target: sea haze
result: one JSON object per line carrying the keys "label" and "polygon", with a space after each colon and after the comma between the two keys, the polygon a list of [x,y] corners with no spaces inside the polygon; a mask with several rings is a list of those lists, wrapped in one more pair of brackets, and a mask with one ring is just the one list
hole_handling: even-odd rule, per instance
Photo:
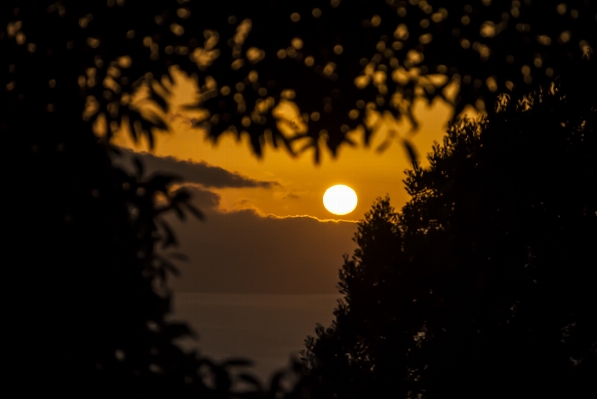
{"label": "sea haze", "polygon": [[304,340],[309,335],[315,336],[316,322],[328,327],[334,318],[333,311],[341,294],[278,295],[274,294],[233,294],[177,293],[173,297],[173,313],[170,320],[185,321],[199,336],[199,340],[186,339],[179,342],[185,350],[198,349],[201,354],[217,360],[222,360],[228,357],[246,357],[254,361],[254,366],[247,369],[266,383],[273,372],[289,365],[290,355],[298,355],[298,351],[304,348]]}

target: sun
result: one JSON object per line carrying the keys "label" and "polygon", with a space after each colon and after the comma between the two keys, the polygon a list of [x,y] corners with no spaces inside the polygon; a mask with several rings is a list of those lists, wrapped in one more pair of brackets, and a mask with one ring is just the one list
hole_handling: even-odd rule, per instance
{"label": "sun", "polygon": [[323,202],[326,209],[330,212],[337,215],[344,215],[353,211],[357,204],[357,195],[353,189],[345,185],[336,185],[327,189],[323,197]]}

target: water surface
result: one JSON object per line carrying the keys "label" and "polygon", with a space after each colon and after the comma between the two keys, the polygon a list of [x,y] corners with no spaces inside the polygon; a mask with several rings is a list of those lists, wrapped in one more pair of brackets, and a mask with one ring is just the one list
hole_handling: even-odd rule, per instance
{"label": "water surface", "polygon": [[307,335],[315,335],[316,322],[328,327],[334,318],[333,311],[341,294],[295,295],[253,294],[220,294],[176,293],[173,297],[173,320],[186,321],[199,336],[199,341],[183,340],[180,345],[187,349],[198,349],[202,354],[218,360],[228,357],[248,357],[254,361],[254,365],[250,370],[264,381],[268,381],[269,377],[273,371],[288,365],[291,354],[298,356],[298,351],[304,348],[304,341]]}

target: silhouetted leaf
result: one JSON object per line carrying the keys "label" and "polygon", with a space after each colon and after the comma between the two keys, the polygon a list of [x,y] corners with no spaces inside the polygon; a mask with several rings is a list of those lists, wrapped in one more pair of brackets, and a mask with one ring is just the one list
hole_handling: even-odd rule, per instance
{"label": "silhouetted leaf", "polygon": [[174,203],[183,203],[187,201],[191,198],[191,194],[188,190],[184,188],[180,188],[173,194],[172,201]]}
{"label": "silhouetted leaf", "polygon": [[163,96],[158,93],[153,89],[151,89],[151,98],[161,109],[164,113],[167,113],[169,109],[169,104]]}
{"label": "silhouetted leaf", "polygon": [[189,212],[191,212],[197,219],[201,220],[205,220],[205,216],[203,212],[202,212],[197,208],[195,206],[188,202],[185,202],[185,205]]}
{"label": "silhouetted leaf", "polygon": [[182,253],[174,252],[175,253],[170,253],[169,252],[168,257],[178,260],[187,262],[189,259],[187,255]]}
{"label": "silhouetted leaf", "polygon": [[[151,124],[151,126],[161,130],[167,131],[168,130],[168,126],[163,118],[155,114],[151,114],[149,118],[149,120]],[[146,129],[149,133],[150,129],[150,125],[147,125],[147,129]]]}
{"label": "silhouetted leaf", "polygon": [[140,158],[135,156],[134,158],[133,156],[133,162],[134,164],[137,177],[140,178],[143,176],[144,170],[143,164]]}
{"label": "silhouetted leaf", "polygon": [[[176,277],[180,277],[180,272],[178,268],[172,263],[168,261],[163,258],[161,258],[161,265],[164,270],[169,272]],[[161,279],[165,280],[165,276]]]}
{"label": "silhouetted leaf", "polygon": [[414,169],[417,169],[418,167],[417,155],[415,150],[411,143],[407,140],[403,140],[402,144],[407,152]]}
{"label": "silhouetted leaf", "polygon": [[166,235],[166,237],[162,242],[162,248],[164,248],[168,247],[172,245],[177,245],[178,242],[175,235],[169,225],[165,222],[161,220],[159,222]]}
{"label": "silhouetted leaf", "polygon": [[173,203],[171,207],[175,212],[179,220],[185,220],[186,218],[184,211],[183,211],[178,203]]}
{"label": "silhouetted leaf", "polygon": [[185,336],[190,336],[194,337],[195,333],[184,323],[175,323],[171,322],[166,325],[164,329],[165,334],[173,339],[179,338]]}
{"label": "silhouetted leaf", "polygon": [[239,379],[243,381],[244,382],[254,385],[256,387],[261,390],[261,382],[255,377],[249,374],[242,373],[238,375]]}
{"label": "silhouetted leaf", "polygon": [[220,366],[225,368],[232,367],[248,367],[253,366],[254,362],[248,359],[240,358],[228,358],[221,362]]}
{"label": "silhouetted leaf", "polygon": [[172,183],[177,182],[182,180],[181,176],[170,174],[166,174],[161,173],[157,174],[153,174],[150,178],[145,185],[146,189],[150,192],[154,193],[160,191],[158,192],[168,193],[168,188]]}

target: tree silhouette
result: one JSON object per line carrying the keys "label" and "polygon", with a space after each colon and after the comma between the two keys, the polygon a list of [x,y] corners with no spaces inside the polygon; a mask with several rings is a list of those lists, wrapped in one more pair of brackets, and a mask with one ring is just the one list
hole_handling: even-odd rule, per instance
{"label": "tree silhouette", "polygon": [[377,201],[359,224],[355,239],[358,246],[352,258],[345,257],[344,265],[340,272],[340,292],[346,296],[334,311],[336,319],[328,329],[320,325],[316,330],[317,338],[309,337],[306,341],[307,351],[302,351],[307,369],[301,385],[297,386],[297,390],[303,397],[324,398],[336,397],[343,398],[379,397],[389,392],[398,393],[402,390],[401,379],[397,366],[393,368],[394,374],[381,379],[377,372],[386,372],[381,364],[383,360],[377,354],[388,354],[393,362],[402,361],[396,355],[399,351],[395,348],[389,352],[389,345],[398,345],[400,340],[396,333],[392,333],[388,326],[396,321],[396,307],[390,294],[395,292],[399,270],[396,266],[403,258],[399,249],[402,245],[402,238],[399,231],[398,218],[387,197]]}
{"label": "tree silhouette", "polygon": [[[74,17],[80,9],[78,3],[32,4],[20,3],[23,20],[3,23],[1,68],[2,72],[2,196],[3,264],[1,270],[1,381],[3,391],[32,397],[57,393],[64,397],[233,397],[261,397],[281,392],[282,372],[273,381],[271,389],[265,389],[252,375],[231,375],[231,368],[249,364],[246,360],[230,360],[218,364],[195,353],[185,353],[175,345],[175,339],[191,335],[186,325],[165,321],[170,309],[171,294],[166,285],[167,275],[177,272],[169,260],[158,254],[157,247],[169,248],[177,241],[162,216],[173,211],[182,219],[189,213],[201,218],[201,213],[191,206],[186,190],[173,190],[174,177],[162,175],[144,176],[141,163],[137,161],[137,173],[132,175],[112,165],[111,158],[117,150],[106,141],[96,138],[86,111],[85,96],[90,95],[79,83],[78,74],[102,63],[82,47],[70,53],[72,43],[81,44],[76,33],[84,23]],[[2,19],[18,17],[20,9],[2,2]],[[237,378],[245,382],[244,392],[238,392]],[[147,129],[151,122],[131,117]],[[93,89],[91,74],[83,87]]]}
{"label": "tree silhouette", "polygon": [[[107,138],[126,125],[134,136],[144,135],[153,143],[152,127],[167,128],[160,112],[143,115],[131,101],[130,93],[144,86],[160,111],[168,112],[167,96],[173,65],[198,78],[200,89],[197,106],[205,110],[205,125],[214,141],[224,132],[249,133],[253,151],[259,155],[266,136],[272,133],[274,145],[280,144],[293,154],[301,149],[314,148],[316,161],[323,145],[335,152],[342,143],[351,143],[345,133],[357,127],[371,110],[409,118],[416,129],[412,108],[415,98],[441,98],[454,106],[456,115],[469,104],[482,111],[484,102],[492,106],[500,92],[520,95],[563,74],[572,74],[581,58],[590,58],[597,36],[597,5],[588,1],[447,1],[406,1],[252,2],[241,1],[211,2],[169,1],[149,3],[138,0],[45,2],[3,2],[3,47],[14,59],[2,61],[8,90],[22,94],[25,85],[35,91],[41,105],[62,113],[66,97],[79,104],[72,113],[82,114],[80,103],[87,101],[89,121],[106,118]],[[276,105],[293,103],[299,108],[296,112],[280,112]],[[367,141],[375,126],[366,133]]]}
{"label": "tree silhouette", "polygon": [[[452,124],[442,145],[435,145],[429,168],[408,170],[406,186],[413,199],[396,216],[387,198],[378,200],[359,226],[355,239],[359,246],[351,260],[347,258],[340,274],[340,289],[346,299],[335,309],[336,322],[306,340],[304,396],[350,398],[393,391],[398,397],[539,397],[548,395],[590,398],[597,393],[593,380],[597,370],[597,331],[593,244],[597,236],[597,165],[596,108],[575,90],[567,91],[565,86],[553,85],[518,100],[503,98],[494,115],[474,121],[464,119]],[[587,81],[587,93],[594,89],[594,81]]]}
{"label": "tree silhouette", "polygon": [[[480,2],[466,6],[456,1],[366,1],[318,3],[302,2],[210,2],[117,0],[44,2],[33,0],[0,3],[0,91],[2,143],[2,227],[4,235],[2,277],[2,384],[18,386],[24,393],[60,392],[65,396],[152,396],[230,395],[230,375],[199,356],[182,354],[171,341],[189,331],[164,321],[170,295],[163,287],[171,266],[154,252],[156,245],[169,245],[176,241],[159,217],[168,210],[182,217],[190,210],[187,193],[171,191],[172,179],[162,176],[129,175],[110,164],[111,137],[122,129],[136,139],[146,137],[153,146],[155,129],[167,129],[169,79],[175,66],[199,79],[200,90],[197,106],[206,111],[205,126],[214,140],[227,131],[239,135],[248,132],[254,153],[261,154],[263,138],[269,135],[292,154],[314,147],[316,162],[324,145],[335,153],[341,144],[350,142],[345,133],[359,125],[370,110],[407,117],[417,126],[411,111],[415,98],[445,98],[459,111],[467,104],[491,104],[503,90],[518,94],[558,77],[575,76],[581,62],[591,58],[590,46],[595,44],[595,5],[588,1]],[[132,101],[133,93],[147,89],[154,113]],[[204,365],[215,377],[214,384],[199,372]],[[280,112],[280,107],[297,105],[297,112]],[[453,97],[445,90],[452,82],[458,90]],[[252,395],[267,394],[254,384]],[[103,136],[94,136],[92,124]]]}

